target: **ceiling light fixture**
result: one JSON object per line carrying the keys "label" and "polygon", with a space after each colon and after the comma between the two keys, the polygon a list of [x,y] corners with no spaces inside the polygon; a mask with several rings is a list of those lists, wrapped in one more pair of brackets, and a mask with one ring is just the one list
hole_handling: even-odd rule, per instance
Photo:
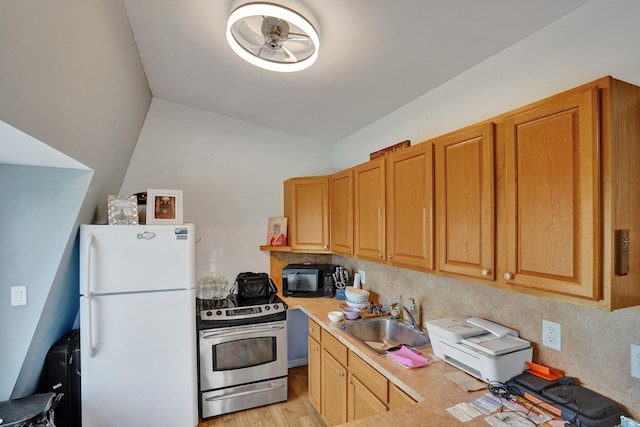
{"label": "ceiling light fixture", "polygon": [[248,62],[264,69],[281,72],[290,72],[299,71],[307,68],[315,62],[318,56],[319,44],[319,38],[315,29],[310,22],[296,12],[284,7],[267,3],[251,3],[239,7],[232,12],[227,23],[226,36],[229,44],[236,54]]}

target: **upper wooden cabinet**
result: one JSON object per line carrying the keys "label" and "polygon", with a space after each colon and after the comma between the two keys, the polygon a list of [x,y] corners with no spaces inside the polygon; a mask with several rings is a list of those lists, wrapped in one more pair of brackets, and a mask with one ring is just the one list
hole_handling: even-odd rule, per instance
{"label": "upper wooden cabinet", "polygon": [[330,236],[332,252],[349,256],[353,256],[353,239],[354,235],[353,228],[354,220],[353,169],[347,169],[331,176],[331,234]]}
{"label": "upper wooden cabinet", "polygon": [[292,178],[284,182],[284,216],[288,218],[288,242],[293,251],[313,253],[330,253],[329,206],[329,177],[325,176],[314,177]]}
{"label": "upper wooden cabinet", "polygon": [[435,140],[436,160],[436,181],[438,237],[438,266],[441,271],[488,279],[495,278],[495,227],[494,128],[494,122],[464,129]]}
{"label": "upper wooden cabinet", "polygon": [[[337,208],[332,212],[334,253],[426,271],[463,276],[472,281],[500,288],[611,310],[640,305],[640,257],[635,253],[634,244],[640,233],[640,187],[637,183],[640,160],[640,87],[606,77],[468,127],[338,173],[331,177],[331,195]],[[285,214],[291,218],[290,244],[301,252],[327,251],[327,202],[322,189],[328,187],[328,182],[311,178],[285,184]],[[620,231],[628,231],[631,243],[627,266],[621,264],[622,252],[616,237]],[[293,197],[302,194],[316,194],[305,201]],[[299,192],[296,183],[312,185]],[[435,188],[435,222],[432,216]]]}
{"label": "upper wooden cabinet", "polygon": [[505,280],[512,284],[593,299],[600,299],[600,234],[599,213],[600,205],[599,152],[599,105],[597,87],[554,98],[533,108],[507,117],[505,124],[506,215],[507,260]]}
{"label": "upper wooden cabinet", "polygon": [[354,174],[354,253],[356,257],[380,262],[385,260],[385,162],[383,157],[357,166],[353,168]]}
{"label": "upper wooden cabinet", "polygon": [[415,146],[390,155],[386,161],[386,203],[387,261],[393,265],[430,270],[434,270],[434,198],[433,145],[429,143],[422,143]]}
{"label": "upper wooden cabinet", "polygon": [[622,253],[616,245],[616,230],[629,230],[632,242],[640,231],[640,191],[637,183],[640,160],[640,87],[607,77],[594,82],[538,102],[506,116],[504,153],[505,173],[505,189],[504,194],[506,254],[504,280],[508,286],[539,295],[557,294],[570,300],[609,310],[640,305],[640,258],[634,253],[632,243],[628,271],[616,271],[616,264]]}

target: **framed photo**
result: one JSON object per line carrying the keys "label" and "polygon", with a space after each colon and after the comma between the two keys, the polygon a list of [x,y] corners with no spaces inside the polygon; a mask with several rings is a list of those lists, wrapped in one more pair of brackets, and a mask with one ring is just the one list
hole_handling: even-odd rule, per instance
{"label": "framed photo", "polygon": [[182,190],[157,189],[147,189],[147,195],[146,218],[146,224],[154,225],[183,225],[183,194]]}
{"label": "framed photo", "polygon": [[113,225],[134,225],[138,224],[137,197],[132,195],[108,195],[108,224]]}
{"label": "framed photo", "polygon": [[287,246],[287,217],[271,217],[269,220],[268,229],[267,246]]}

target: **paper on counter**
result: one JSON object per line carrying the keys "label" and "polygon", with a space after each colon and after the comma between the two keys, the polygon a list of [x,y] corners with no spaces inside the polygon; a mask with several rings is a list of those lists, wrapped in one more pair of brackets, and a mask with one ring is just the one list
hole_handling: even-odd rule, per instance
{"label": "paper on counter", "polygon": [[453,407],[447,409],[448,412],[459,420],[459,421],[464,422],[469,421],[478,416],[482,415],[482,413],[478,411],[467,403],[463,402],[458,404]]}
{"label": "paper on counter", "polygon": [[462,371],[455,371],[457,372],[446,373],[445,377],[453,382],[465,391],[469,392],[473,391],[477,391],[483,389],[487,387],[486,383],[482,382],[471,376]]}
{"label": "paper on counter", "polygon": [[485,418],[485,421],[489,424],[494,427],[531,427],[531,422],[519,415],[511,412],[502,412],[490,416]]}

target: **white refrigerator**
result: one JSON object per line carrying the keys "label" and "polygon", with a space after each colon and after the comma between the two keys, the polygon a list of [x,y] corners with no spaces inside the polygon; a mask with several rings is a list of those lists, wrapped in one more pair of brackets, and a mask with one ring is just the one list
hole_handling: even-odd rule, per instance
{"label": "white refrigerator", "polygon": [[198,425],[195,292],[195,230],[192,224],[178,225],[81,225],[80,230],[80,304],[82,425],[88,427],[121,427],[160,426],[190,427]]}

